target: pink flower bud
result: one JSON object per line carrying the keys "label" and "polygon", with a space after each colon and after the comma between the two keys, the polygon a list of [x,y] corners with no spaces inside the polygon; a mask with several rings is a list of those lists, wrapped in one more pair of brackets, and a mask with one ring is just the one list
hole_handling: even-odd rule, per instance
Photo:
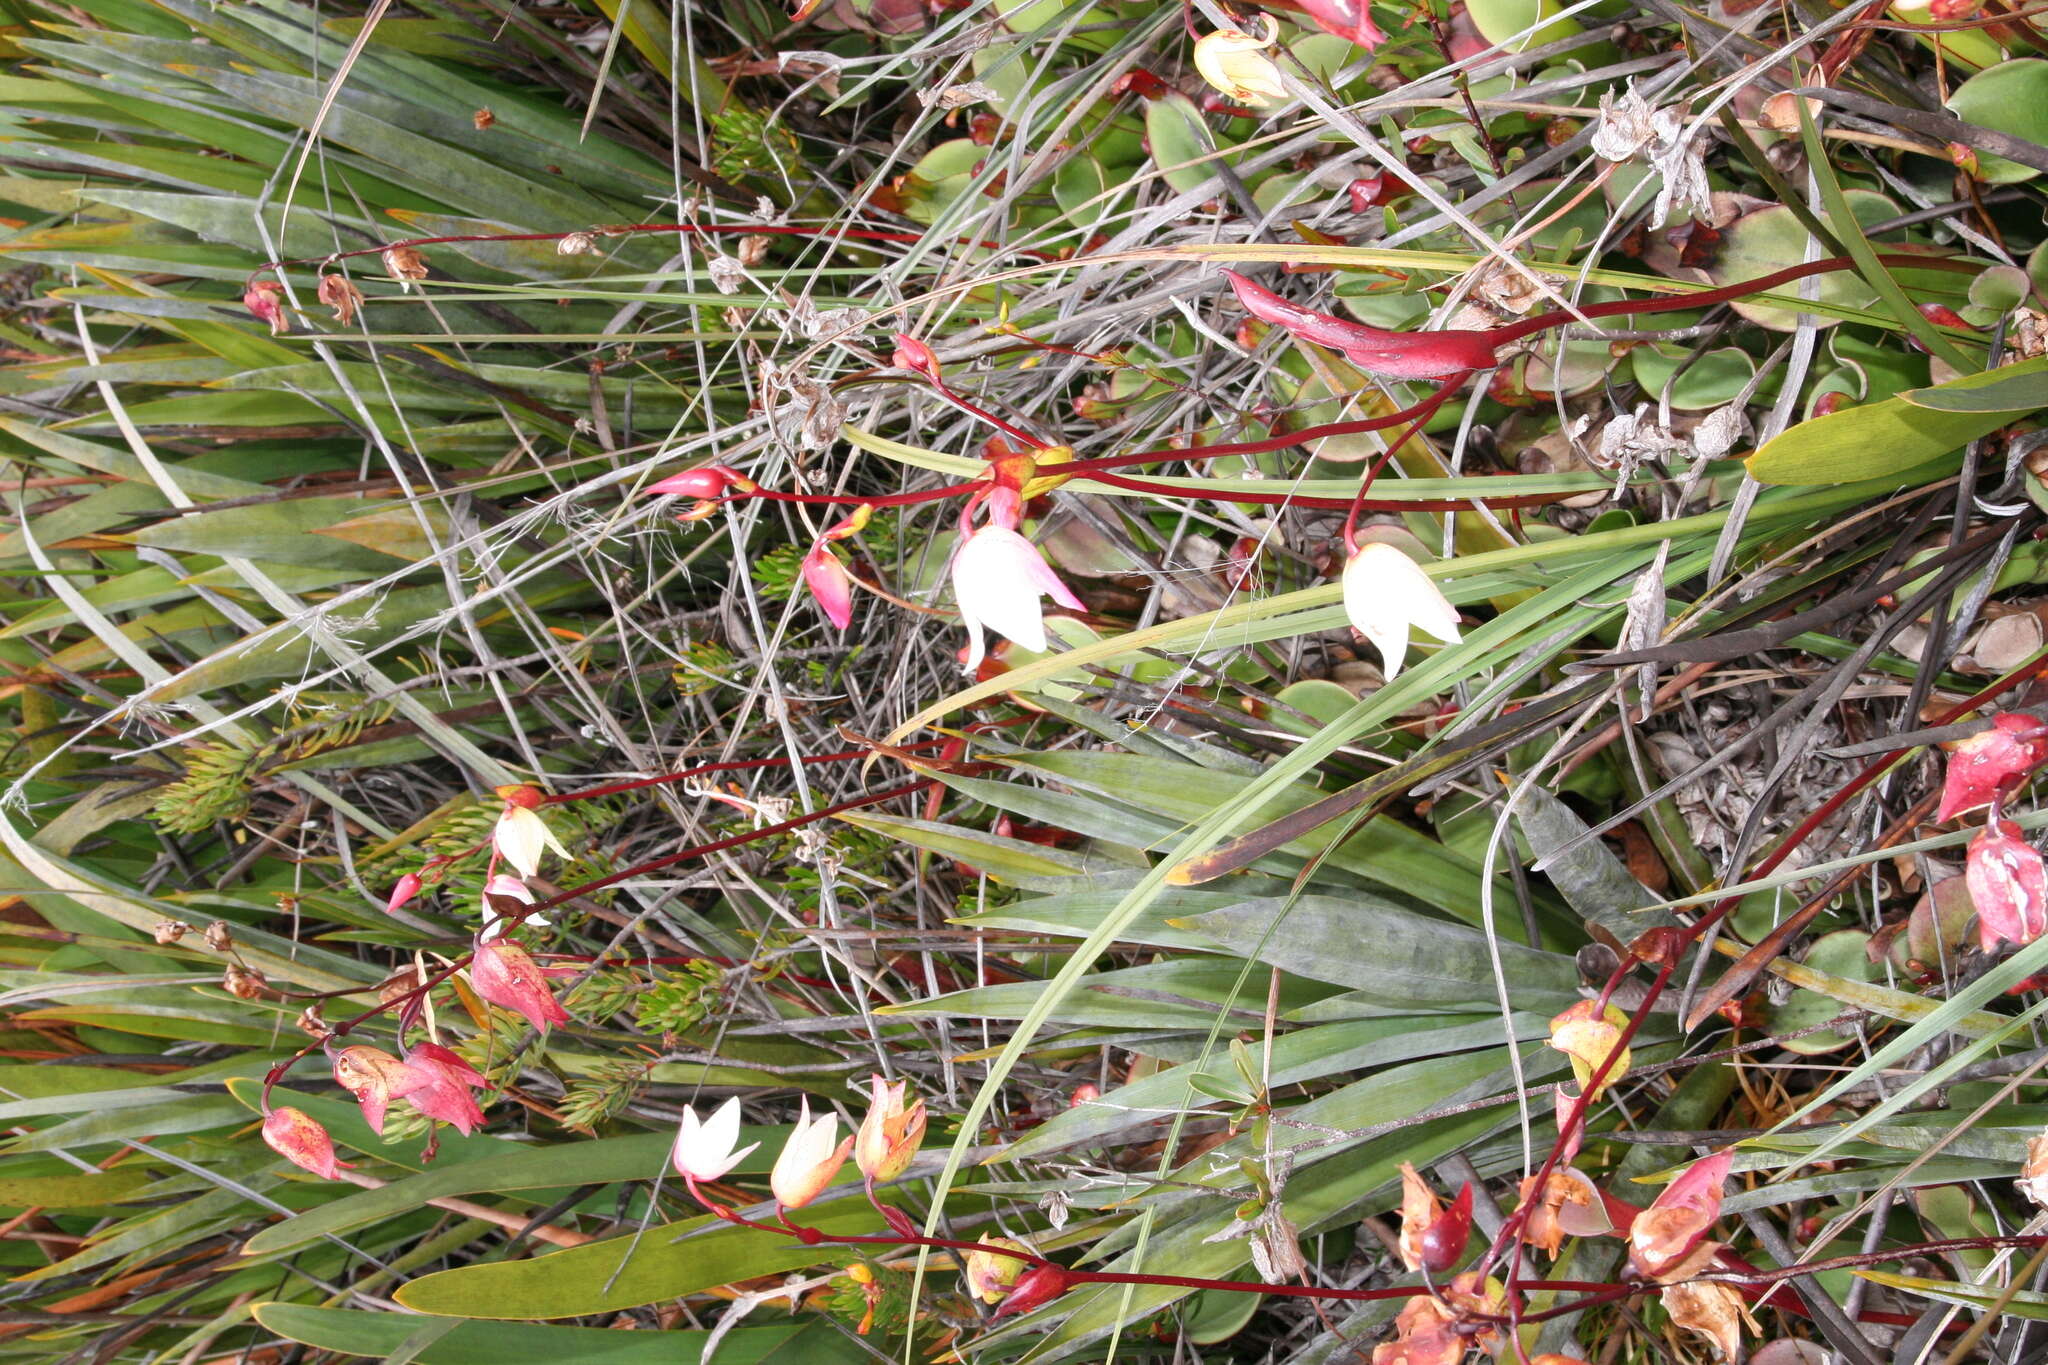
{"label": "pink flower bud", "polygon": [[502,937],[477,942],[470,970],[471,984],[477,995],[487,1002],[518,1013],[544,1033],[551,1025],[569,1022],[570,1017],[548,989],[548,976],[575,974],[575,967],[542,968],[518,943]]}
{"label": "pink flower bud", "polygon": [[686,470],[659,480],[647,487],[647,493],[702,499],[715,499],[742,479],[726,465],[712,464]]}
{"label": "pink flower bud", "polygon": [[1949,754],[1940,806],[1934,818],[1937,824],[1992,801],[2044,761],[2048,761],[2048,728],[2032,717],[2003,712],[1995,717],[1991,728],[1961,740]]}
{"label": "pink flower bud", "polygon": [[1411,333],[1387,330],[1328,315],[1291,302],[1231,271],[1224,271],[1241,305],[1255,317],[1283,328],[1299,339],[1339,350],[1353,364],[1372,373],[1403,379],[1448,378],[1495,367],[1497,360],[1493,333],[1468,330],[1439,330]]}
{"label": "pink flower bud", "polygon": [[898,368],[907,369],[923,375],[936,383],[943,383],[939,362],[927,344],[904,333],[896,333],[891,335],[895,345],[890,364]]}
{"label": "pink flower bud", "polygon": [[1696,1252],[1721,1211],[1722,1187],[1733,1161],[1733,1152],[1721,1152],[1696,1161],[1635,1217],[1629,1228],[1631,1262],[1644,1273],[1660,1280],[1678,1278],[1678,1272],[1692,1273],[1685,1263]]}
{"label": "pink flower bud", "polygon": [[423,888],[423,880],[416,873],[407,873],[402,876],[390,894],[385,907],[387,914],[392,914],[417,895]]}
{"label": "pink flower bud", "polygon": [[338,1170],[352,1164],[336,1160],[332,1139],[322,1125],[297,1108],[284,1106],[271,1110],[265,1117],[261,1130],[263,1141],[280,1155],[301,1168],[327,1179],[342,1179]]}
{"label": "pink flower bud", "polygon": [[1995,952],[2005,942],[2024,947],[2048,931],[2048,872],[2040,855],[2020,837],[2020,829],[2010,821],[1997,820],[1970,842],[1966,865],[1966,884],[1977,912],[1980,938],[1984,952]]}
{"label": "pink flower bud", "polygon": [[282,283],[272,280],[260,280],[252,283],[242,297],[242,302],[252,315],[267,325],[272,335],[283,335],[291,329],[281,307],[284,291]]}
{"label": "pink flower bud", "polygon": [[1298,7],[1324,31],[1371,49],[1385,41],[1386,36],[1372,21],[1369,15],[1368,0],[1297,0]]}
{"label": "pink flower bud", "polygon": [[853,608],[851,576],[826,541],[820,540],[804,557],[801,564],[802,579],[824,615],[837,629],[844,630],[850,625]]}

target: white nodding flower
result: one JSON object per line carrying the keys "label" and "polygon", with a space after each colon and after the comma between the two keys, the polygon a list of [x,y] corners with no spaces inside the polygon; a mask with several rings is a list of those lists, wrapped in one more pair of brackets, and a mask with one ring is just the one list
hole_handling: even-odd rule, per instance
{"label": "white nodding flower", "polygon": [[755,1143],[737,1151],[733,1150],[739,1134],[740,1106],[737,1097],[729,1100],[708,1119],[700,1122],[693,1107],[685,1107],[672,1154],[672,1162],[678,1173],[691,1180],[708,1182],[718,1179],[761,1144]]}
{"label": "white nodding flower", "polygon": [[1383,674],[1389,682],[1398,674],[1406,653],[1412,628],[1446,644],[1460,641],[1456,611],[1423,570],[1401,550],[1385,543],[1367,543],[1351,556],[1341,575],[1344,607],[1351,625],[1370,640],[1383,657]]}
{"label": "white nodding flower", "polygon": [[1083,606],[1041,556],[1039,550],[1015,530],[987,523],[965,539],[958,549],[951,568],[957,606],[972,639],[966,667],[971,673],[985,658],[983,631],[984,625],[1028,651],[1043,652],[1047,646],[1040,596],[1045,595],[1067,608],[1079,610]]}
{"label": "white nodding flower", "polygon": [[496,851],[524,879],[537,874],[542,853],[550,850],[565,860],[572,858],[537,811],[508,803],[494,828],[493,841]]}

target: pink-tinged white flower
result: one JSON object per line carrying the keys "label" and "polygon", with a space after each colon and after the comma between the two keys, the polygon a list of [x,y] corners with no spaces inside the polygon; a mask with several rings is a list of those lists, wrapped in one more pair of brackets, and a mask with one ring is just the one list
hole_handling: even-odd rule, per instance
{"label": "pink-tinged white flower", "polygon": [[888,1082],[879,1076],[871,1077],[871,1106],[856,1135],[853,1154],[858,1169],[870,1183],[886,1182],[900,1176],[914,1157],[925,1133],[927,1115],[922,1097],[906,1109],[907,1081]]}
{"label": "pink-tinged white flower", "polygon": [[1370,49],[1385,41],[1385,35],[1370,19],[1368,0],[1294,0],[1299,8],[1321,28],[1325,31]]}
{"label": "pink-tinged white flower", "polygon": [[1659,1280],[1670,1280],[1694,1273],[1687,1263],[1704,1243],[1705,1236],[1721,1213],[1722,1188],[1732,1164],[1733,1152],[1722,1152],[1700,1159],[1669,1184],[1653,1203],[1636,1215],[1628,1230],[1631,1262],[1644,1273]]}
{"label": "pink-tinged white flower", "polygon": [[850,625],[853,608],[851,577],[843,564],[825,541],[819,540],[805,556],[801,564],[802,579],[824,615],[837,629],[844,630]]}
{"label": "pink-tinged white flower", "polygon": [[284,285],[272,279],[252,282],[242,297],[242,302],[252,315],[267,325],[272,335],[283,335],[291,329],[283,310]]}
{"label": "pink-tinged white flower", "polygon": [[1252,108],[1261,108],[1286,99],[1289,93],[1277,64],[1268,53],[1275,40],[1271,37],[1262,39],[1235,29],[1226,28],[1205,34],[1196,41],[1193,54],[1194,66],[1205,81],[1231,101]]}
{"label": "pink-tinged white flower", "polygon": [[554,1024],[567,1023],[570,1017],[548,989],[548,977],[574,974],[577,969],[570,967],[541,967],[519,943],[502,937],[478,940],[470,969],[471,986],[481,999],[519,1014],[544,1033]]}
{"label": "pink-tinged white flower", "polygon": [[2010,783],[2015,787],[2028,773],[2048,759],[2048,727],[2031,716],[2003,712],[1994,718],[1991,728],[1965,738],[1948,755],[1942,797],[1935,819],[1937,824],[1999,798]]}
{"label": "pink-tinged white flower", "polygon": [[852,1136],[836,1141],[837,1115],[828,1111],[814,1120],[810,1117],[807,1097],[801,1100],[800,1116],[776,1161],[770,1177],[771,1191],[785,1208],[799,1208],[814,1200],[830,1183],[850,1154],[854,1143]]}
{"label": "pink-tinged white flower", "polygon": [[495,789],[506,803],[492,834],[494,849],[523,878],[530,878],[537,874],[542,853],[549,850],[566,861],[572,858],[537,811],[543,795],[532,786],[514,785]]}
{"label": "pink-tinged white flower", "polygon": [[735,1152],[741,1116],[738,1098],[731,1098],[707,1120],[700,1122],[693,1107],[684,1107],[678,1133],[672,1152],[672,1163],[679,1174],[690,1180],[708,1182],[719,1179],[759,1146],[757,1142]]}
{"label": "pink-tinged white flower", "polygon": [[957,607],[970,634],[970,653],[965,665],[969,673],[978,668],[985,656],[984,626],[1023,648],[1040,653],[1047,647],[1040,597],[1048,596],[1061,605],[1078,610],[1083,605],[1051,569],[1035,546],[1014,530],[987,523],[966,538],[957,551],[951,569]]}
{"label": "pink-tinged white flower", "polygon": [[263,1141],[277,1153],[301,1168],[327,1179],[341,1179],[339,1168],[349,1167],[352,1163],[337,1161],[331,1138],[323,1126],[299,1109],[287,1105],[271,1109],[265,1117],[261,1131]]}
{"label": "pink-tinged white flower", "polygon": [[1353,364],[1374,374],[1403,379],[1448,378],[1494,367],[1497,363],[1496,346],[1491,333],[1468,330],[1436,330],[1410,333],[1383,329],[1325,314],[1291,302],[1229,270],[1224,272],[1239,302],[1252,316],[1283,328],[1299,339],[1338,350]]}
{"label": "pink-tinged white flower", "polygon": [[405,1062],[383,1050],[367,1045],[354,1045],[341,1050],[333,1060],[333,1075],[336,1082],[356,1098],[366,1121],[374,1132],[382,1135],[390,1100],[410,1095],[427,1082],[425,1077],[414,1073]]}
{"label": "pink-tinged white flower", "polygon": [[393,914],[423,890],[423,880],[416,873],[407,873],[402,876],[394,887],[387,900],[386,909],[387,914]]}
{"label": "pink-tinged white flower", "polygon": [[473,1133],[483,1122],[483,1114],[469,1090],[490,1088],[490,1082],[458,1054],[437,1044],[423,1043],[411,1048],[404,1063],[418,1084],[404,1096],[416,1110],[428,1118],[450,1123],[465,1135]]}
{"label": "pink-tinged white flower", "polygon": [[1397,547],[1369,541],[1350,557],[1342,573],[1343,602],[1349,623],[1372,643],[1383,657],[1383,674],[1390,682],[1401,669],[1413,629],[1449,645],[1460,641],[1456,611],[1425,572]]}
{"label": "pink-tinged white flower", "polygon": [[1977,912],[1980,939],[1984,952],[1995,952],[2004,942],[2023,947],[2048,932],[2048,872],[2039,853],[2021,837],[2019,827],[2003,819],[1995,821],[1969,843],[1966,865],[1966,884]]}

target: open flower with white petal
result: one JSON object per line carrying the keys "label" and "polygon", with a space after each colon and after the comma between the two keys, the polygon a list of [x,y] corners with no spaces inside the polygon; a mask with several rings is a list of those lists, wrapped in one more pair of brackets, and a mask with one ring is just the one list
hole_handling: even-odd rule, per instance
{"label": "open flower with white petal", "polygon": [[707,1182],[719,1179],[761,1144],[754,1143],[735,1151],[741,1117],[739,1099],[730,1099],[708,1119],[699,1121],[694,1107],[685,1106],[672,1154],[672,1162],[677,1172],[689,1180]]}
{"label": "open flower with white petal", "polygon": [[1368,639],[1383,656],[1383,674],[1390,682],[1401,669],[1413,629],[1446,644],[1460,641],[1456,610],[1417,563],[1393,545],[1374,542],[1362,545],[1346,564],[1342,576],[1343,601],[1350,624]]}
{"label": "open flower with white petal", "polygon": [[1047,646],[1041,597],[1048,596],[1061,605],[1078,610],[1083,606],[1047,563],[1035,546],[1012,528],[986,523],[966,538],[953,559],[952,580],[958,609],[970,633],[970,653],[965,665],[970,672],[979,667],[985,656],[983,628],[991,629],[1022,648],[1041,653]]}

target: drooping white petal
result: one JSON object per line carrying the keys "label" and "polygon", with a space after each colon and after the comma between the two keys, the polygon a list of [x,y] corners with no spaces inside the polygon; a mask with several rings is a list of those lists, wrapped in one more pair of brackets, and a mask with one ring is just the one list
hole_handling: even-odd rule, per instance
{"label": "drooping white petal", "polygon": [[523,807],[508,805],[500,817],[493,834],[494,846],[501,857],[512,866],[521,878],[529,878],[537,874],[542,851],[552,851],[567,861],[570,857],[538,812]]}
{"label": "drooping white petal", "polygon": [[1018,533],[1000,525],[989,524],[964,540],[955,557],[952,573],[957,605],[973,639],[968,667],[973,670],[982,659],[980,628],[991,628],[1023,649],[1041,653],[1048,647],[1040,597],[1047,594],[1068,608],[1077,609],[1082,605],[1046,563],[1036,547]]}
{"label": "drooping white petal", "polygon": [[1342,590],[1347,619],[1383,655],[1383,675],[1391,682],[1402,667],[1412,627],[1443,643],[1456,643],[1461,639],[1455,610],[1423,570],[1395,546],[1374,542],[1364,545],[1348,561],[1342,575]]}

